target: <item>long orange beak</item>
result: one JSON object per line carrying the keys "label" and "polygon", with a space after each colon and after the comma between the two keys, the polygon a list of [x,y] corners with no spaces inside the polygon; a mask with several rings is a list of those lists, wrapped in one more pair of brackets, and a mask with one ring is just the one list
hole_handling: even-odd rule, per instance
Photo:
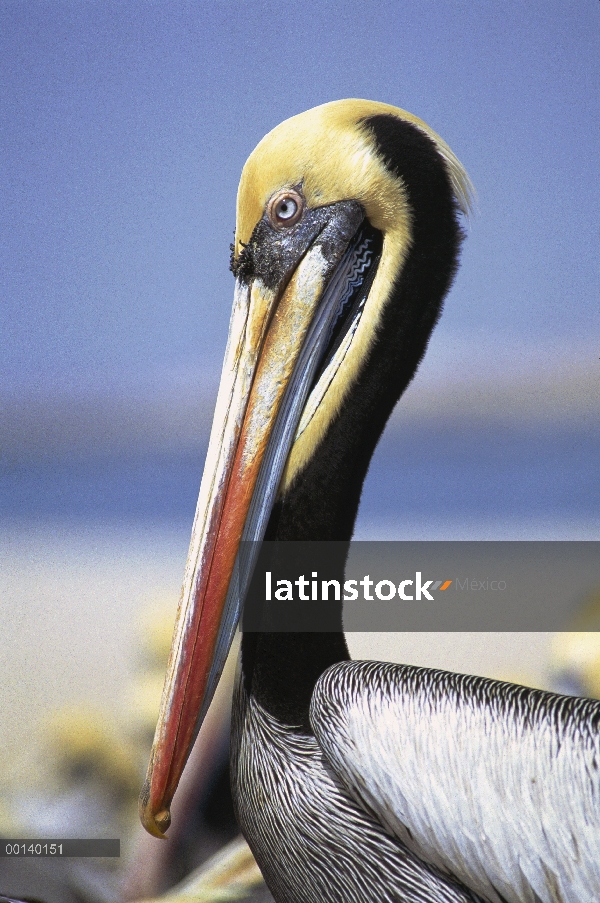
{"label": "long orange beak", "polygon": [[237,281],[227,349],[205,468],[193,529],[176,625],[147,777],[140,798],[140,817],[148,832],[162,838],[170,823],[170,803],[221,674],[237,624],[241,599],[251,574],[236,565],[241,540],[261,540],[303,408],[338,311],[339,298],[350,263],[348,247],[363,218],[362,208],[353,201],[332,206],[331,220],[302,251],[286,285],[268,289],[260,279]]}

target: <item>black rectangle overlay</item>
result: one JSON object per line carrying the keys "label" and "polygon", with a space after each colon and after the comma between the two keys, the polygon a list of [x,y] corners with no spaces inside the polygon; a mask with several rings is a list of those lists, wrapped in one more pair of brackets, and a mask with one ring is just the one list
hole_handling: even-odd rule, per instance
{"label": "black rectangle overlay", "polygon": [[57,839],[53,838],[35,839],[14,839],[2,838],[0,842],[0,857],[21,858],[75,858],[120,857],[120,839]]}
{"label": "black rectangle overlay", "polygon": [[[600,541],[567,542],[354,542],[264,542],[259,545],[243,543],[242,560],[256,560],[240,623],[245,632],[418,631],[490,631],[517,632],[536,631],[600,630]],[[597,598],[597,616],[582,618],[582,611],[593,608]]]}

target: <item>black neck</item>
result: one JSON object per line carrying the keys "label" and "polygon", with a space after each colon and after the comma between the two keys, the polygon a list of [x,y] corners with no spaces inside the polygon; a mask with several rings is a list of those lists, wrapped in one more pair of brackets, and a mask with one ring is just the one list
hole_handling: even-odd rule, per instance
{"label": "black neck", "polygon": [[302,733],[312,733],[308,716],[310,703],[316,681],[329,666],[337,662],[350,659],[343,633],[245,633],[242,639],[242,669],[247,691],[271,714],[283,723],[299,728]]}
{"label": "black neck", "polygon": [[[310,732],[309,705],[316,681],[329,666],[349,657],[342,629],[342,602],[331,598],[335,593],[329,593],[329,602],[312,601],[313,574],[322,579],[337,581],[341,594],[349,542],[287,541],[292,532],[286,511],[295,512],[295,505],[288,509],[278,504],[270,521],[267,541],[263,545],[245,604],[242,656],[243,673],[247,692],[282,723],[295,726],[304,732]],[[264,573],[269,571],[273,595],[280,585],[279,578],[286,582],[292,595],[284,602],[274,597],[270,603],[265,601]],[[306,579],[301,591],[297,586],[300,575]],[[281,632],[266,632],[266,624],[274,631]],[[252,629],[263,631],[253,634]]]}

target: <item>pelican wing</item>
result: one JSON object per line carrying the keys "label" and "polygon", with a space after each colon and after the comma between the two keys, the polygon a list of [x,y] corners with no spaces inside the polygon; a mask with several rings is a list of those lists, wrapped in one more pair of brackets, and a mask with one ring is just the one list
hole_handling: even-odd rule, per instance
{"label": "pelican wing", "polygon": [[600,899],[600,711],[599,701],[562,696],[481,678],[407,666],[368,662],[343,662],[327,670],[318,681],[312,698],[311,721],[319,744],[340,780],[363,807],[421,858],[453,876],[493,903],[587,903]]}

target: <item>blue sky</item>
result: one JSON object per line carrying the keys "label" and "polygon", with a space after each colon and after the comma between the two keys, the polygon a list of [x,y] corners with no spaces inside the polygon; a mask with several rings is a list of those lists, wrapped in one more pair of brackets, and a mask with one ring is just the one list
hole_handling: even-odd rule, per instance
{"label": "blue sky", "polygon": [[598,271],[600,188],[598,165],[600,5],[596,0],[561,2],[300,2],[31,2],[4,2],[0,9],[0,47],[2,126],[2,383],[10,391],[134,392],[140,386],[218,370],[225,340],[233,283],[228,267],[237,183],[244,160],[263,134],[284,118],[322,102],[352,95],[394,103],[422,117],[446,139],[468,170],[478,192],[478,212],[468,232],[462,266],[429,355],[445,357],[450,372],[464,371],[478,355],[507,367],[557,353],[587,356],[592,367],[599,362],[592,343],[598,331]]}

